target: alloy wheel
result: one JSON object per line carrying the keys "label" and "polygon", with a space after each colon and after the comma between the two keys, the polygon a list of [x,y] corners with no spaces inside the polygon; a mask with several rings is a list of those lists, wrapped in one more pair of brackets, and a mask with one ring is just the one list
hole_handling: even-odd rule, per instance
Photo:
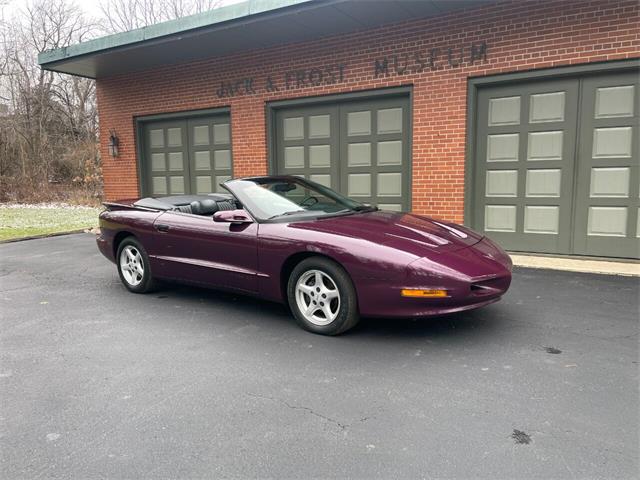
{"label": "alloy wheel", "polygon": [[137,248],[132,245],[127,245],[122,250],[120,256],[120,268],[125,281],[130,285],[135,287],[142,282],[144,275],[144,265],[142,256]]}
{"label": "alloy wheel", "polygon": [[340,310],[340,293],[334,280],[326,273],[322,271],[313,269],[315,270],[309,270],[302,274],[296,283],[295,296],[298,309],[305,319],[314,324],[320,326],[327,325],[333,322],[336,318]]}

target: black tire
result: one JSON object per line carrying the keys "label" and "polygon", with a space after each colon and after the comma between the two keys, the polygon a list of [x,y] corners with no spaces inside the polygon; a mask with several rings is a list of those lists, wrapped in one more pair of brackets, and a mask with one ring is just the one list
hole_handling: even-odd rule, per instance
{"label": "black tire", "polygon": [[[303,328],[313,333],[325,335],[338,335],[354,327],[359,322],[359,315],[356,291],[348,274],[340,265],[328,259],[321,257],[310,257],[297,264],[289,276],[287,287],[287,297],[290,308],[298,324]],[[298,281],[304,276],[309,276],[310,282],[314,271],[321,271],[325,276],[321,276],[330,287],[332,282],[339,293],[338,303],[332,300],[335,309],[333,313],[335,317],[330,323],[319,325],[307,319],[298,304],[297,293]],[[306,294],[301,301],[305,303],[308,299],[310,307],[312,298]],[[322,312],[316,313],[326,318]],[[314,283],[309,287],[316,287]],[[319,300],[319,297],[314,297]]]}
{"label": "black tire", "polygon": [[[123,284],[130,292],[137,293],[147,293],[153,291],[156,287],[156,282],[152,275],[149,259],[146,251],[140,242],[134,236],[129,236],[122,240],[119,245],[117,250],[116,261],[117,268],[120,279]],[[142,278],[133,283],[129,281],[123,271],[121,257],[126,248],[139,252],[139,254],[143,270]]]}

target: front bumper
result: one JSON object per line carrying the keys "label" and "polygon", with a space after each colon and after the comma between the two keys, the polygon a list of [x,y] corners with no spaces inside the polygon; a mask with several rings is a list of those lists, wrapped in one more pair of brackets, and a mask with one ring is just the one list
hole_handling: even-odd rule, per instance
{"label": "front bumper", "polygon": [[[481,307],[499,300],[510,286],[512,263],[507,254],[487,238],[475,245],[455,252],[449,252],[419,259],[408,265],[406,278],[402,282],[392,283],[373,280],[360,281],[358,291],[360,311],[363,316],[382,317],[417,317],[443,315]],[[400,292],[404,289],[441,289],[447,291],[447,296],[438,298],[403,297]]]}

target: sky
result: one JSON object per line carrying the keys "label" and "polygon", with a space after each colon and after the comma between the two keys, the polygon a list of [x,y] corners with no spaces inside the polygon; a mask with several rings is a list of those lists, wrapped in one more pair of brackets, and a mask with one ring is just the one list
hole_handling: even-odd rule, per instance
{"label": "sky", "polygon": [[[106,0],[74,0],[74,3],[82,8],[89,17],[98,17],[102,16],[100,8],[100,3]],[[28,0],[0,0],[0,6],[2,9],[5,18],[10,18],[15,12],[28,3]],[[242,2],[243,0],[222,0],[223,6]]]}

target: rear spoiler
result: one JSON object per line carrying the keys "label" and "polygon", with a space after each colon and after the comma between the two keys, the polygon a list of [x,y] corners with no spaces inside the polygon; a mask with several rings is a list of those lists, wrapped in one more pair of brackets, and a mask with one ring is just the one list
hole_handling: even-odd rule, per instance
{"label": "rear spoiler", "polygon": [[103,202],[102,205],[105,206],[108,211],[123,210],[133,210],[152,211],[156,212],[165,210],[167,209],[144,207],[146,206],[141,206],[130,203],[108,202]]}

